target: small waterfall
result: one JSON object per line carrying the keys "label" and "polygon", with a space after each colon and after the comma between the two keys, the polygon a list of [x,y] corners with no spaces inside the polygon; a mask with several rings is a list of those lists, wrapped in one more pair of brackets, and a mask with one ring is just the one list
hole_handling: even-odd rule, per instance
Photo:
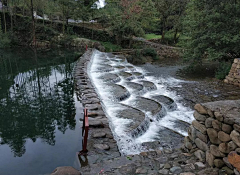
{"label": "small waterfall", "polygon": [[[159,137],[164,143],[164,138],[158,136],[162,133],[172,133],[173,131],[180,134],[177,137],[186,133],[185,129],[187,124],[193,120],[192,113],[189,109],[184,107],[179,103],[180,97],[173,92],[168,92],[167,87],[172,83],[178,84],[178,80],[174,79],[158,78],[152,76],[148,76],[144,69],[141,68],[128,63],[125,57],[121,55],[116,56],[110,53],[103,53],[96,50],[92,56],[91,64],[89,66],[88,73],[93,84],[94,85],[103,105],[104,110],[110,122],[111,128],[118,145],[119,149],[122,154],[136,154],[145,150],[141,143],[155,141]],[[187,121],[184,124],[180,121]],[[166,142],[170,139],[166,138]],[[175,145],[170,145],[171,147]]]}

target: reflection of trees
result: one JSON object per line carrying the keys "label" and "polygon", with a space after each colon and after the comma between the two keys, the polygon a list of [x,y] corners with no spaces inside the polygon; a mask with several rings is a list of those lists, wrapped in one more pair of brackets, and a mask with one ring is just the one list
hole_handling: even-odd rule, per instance
{"label": "reflection of trees", "polygon": [[10,62],[5,64],[1,58],[0,61],[0,85],[0,130],[1,144],[8,144],[16,156],[20,156],[25,153],[25,143],[28,138],[35,142],[37,138],[41,138],[45,142],[51,145],[55,145],[55,129],[58,128],[63,134],[68,129],[74,129],[76,124],[75,117],[75,108],[73,96],[73,78],[71,72],[73,67],[72,60],[65,58],[64,64],[58,65],[49,65],[41,68],[38,63],[35,69],[20,73],[16,76],[10,71],[9,67]]}

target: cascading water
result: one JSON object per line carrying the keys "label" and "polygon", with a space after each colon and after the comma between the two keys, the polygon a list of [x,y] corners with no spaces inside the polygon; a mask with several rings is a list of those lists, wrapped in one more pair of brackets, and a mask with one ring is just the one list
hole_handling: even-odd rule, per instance
{"label": "cascading water", "polygon": [[145,151],[146,147],[142,146],[144,142],[148,142],[160,140],[162,146],[167,145],[170,147],[174,147],[174,138],[177,137],[182,139],[180,135],[184,136],[187,135],[187,128],[193,119],[192,115],[193,111],[185,107],[179,102],[181,98],[174,93],[167,90],[167,86],[180,86],[177,84],[181,81],[173,78],[158,78],[151,76],[147,76],[147,72],[141,68],[128,63],[124,57],[120,56],[115,56],[111,54],[94,51],[89,69],[89,75],[99,95],[106,114],[110,122],[110,126],[115,138],[117,141],[119,149],[122,154],[136,154]]}

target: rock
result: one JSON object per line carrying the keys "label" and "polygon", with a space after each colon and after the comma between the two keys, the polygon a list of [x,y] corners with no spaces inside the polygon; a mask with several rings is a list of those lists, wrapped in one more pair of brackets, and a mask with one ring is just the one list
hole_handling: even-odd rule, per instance
{"label": "rock", "polygon": [[219,171],[222,172],[224,173],[224,175],[226,174],[229,175],[233,175],[234,174],[233,170],[232,170],[227,167],[224,167]]}
{"label": "rock", "polygon": [[202,132],[196,131],[196,136],[204,142],[207,143],[208,141],[208,136],[207,135],[200,133]]}
{"label": "rock", "polygon": [[198,137],[196,140],[195,138],[195,143],[199,149],[201,149],[203,151],[207,151],[209,149],[207,144],[199,139]]}
{"label": "rock", "polygon": [[109,150],[110,149],[109,145],[105,144],[94,144],[93,147],[97,149],[104,150]]}
{"label": "rock", "polygon": [[134,173],[139,174],[146,174],[147,173],[147,169],[143,168],[139,168],[135,170],[137,171]]}
{"label": "rock", "polygon": [[194,152],[194,154],[201,162],[205,162],[206,158],[205,154],[202,150],[198,150]]}
{"label": "rock", "polygon": [[205,126],[208,128],[212,128],[212,121],[214,121],[214,119],[210,117],[206,119],[205,122]]}
{"label": "rock", "polygon": [[220,159],[215,159],[214,161],[214,165],[218,168],[222,168],[224,165],[224,161]]}
{"label": "rock", "polygon": [[240,148],[236,148],[235,150],[240,156]]}
{"label": "rock", "polygon": [[206,168],[208,169],[204,169],[198,172],[197,175],[218,175],[218,171],[220,171],[216,168]]}
{"label": "rock", "polygon": [[207,128],[203,125],[198,122],[199,121],[194,120],[192,123],[193,126],[199,131],[203,134],[206,134],[207,130]]}
{"label": "rock", "polygon": [[238,147],[240,147],[240,135],[237,131],[233,130],[230,135],[230,137],[235,144],[237,144]]}
{"label": "rock", "polygon": [[195,141],[196,137],[196,130],[191,124],[188,130],[188,134],[189,138],[193,141]]}
{"label": "rock", "polygon": [[230,152],[235,150],[237,146],[232,140],[231,142],[227,143],[221,143],[219,146],[219,150],[224,153],[230,153]]}
{"label": "rock", "polygon": [[197,162],[193,165],[195,165],[197,169],[202,169],[206,167],[202,162]]}
{"label": "rock", "polygon": [[162,169],[164,166],[164,164],[160,164],[159,167],[159,169]]}
{"label": "rock", "polygon": [[184,139],[184,144],[186,148],[191,150],[192,148],[192,144],[190,139],[189,136],[186,136]]}
{"label": "rock", "polygon": [[198,121],[205,121],[207,117],[198,113],[196,110],[193,115],[194,115],[194,118]]}
{"label": "rock", "polygon": [[103,128],[104,126],[102,122],[97,120],[89,120],[89,127],[99,128]]}
{"label": "rock", "polygon": [[164,169],[170,169],[171,167],[172,166],[168,163],[167,162],[164,166]]}
{"label": "rock", "polygon": [[230,162],[229,162],[227,157],[225,157],[224,156],[223,161],[225,164],[226,165],[231,169],[233,169],[233,167]]}
{"label": "rock", "polygon": [[182,172],[182,169],[180,167],[176,166],[174,168],[173,166],[170,170],[170,172],[174,174],[178,174]]}
{"label": "rock", "polygon": [[213,128],[217,131],[220,131],[222,127],[221,124],[222,123],[217,120],[213,120],[212,123]]}
{"label": "rock", "polygon": [[229,153],[228,156],[228,160],[231,164],[232,165],[239,171],[240,171],[240,156],[236,153],[238,152],[233,151]]}
{"label": "rock", "polygon": [[208,109],[207,110],[208,114],[210,117],[214,117],[214,114],[212,110]]}
{"label": "rock", "polygon": [[225,157],[225,154],[220,151],[216,145],[210,145],[210,150],[211,154],[215,156],[216,157]]}
{"label": "rock", "polygon": [[209,166],[213,167],[214,163],[214,161],[215,157],[209,152],[211,151],[207,151],[206,154],[206,160],[209,165]]}
{"label": "rock", "polygon": [[182,167],[184,170],[185,171],[191,171],[196,169],[194,165],[192,164],[194,163],[189,163],[185,165],[182,165]]}
{"label": "rock", "polygon": [[218,138],[218,134],[216,130],[212,128],[208,128],[207,131],[207,133],[211,142],[211,143],[216,144],[220,144],[221,142]]}
{"label": "rock", "polygon": [[102,132],[95,132],[94,134],[93,132],[93,137],[96,138],[102,138],[106,137],[106,133]]}
{"label": "rock", "polygon": [[53,175],[81,175],[81,173],[79,171],[72,167],[68,166],[63,166],[65,167],[58,167],[50,174]]}
{"label": "rock", "polygon": [[168,175],[169,174],[169,170],[165,169],[161,169],[163,170],[159,170],[159,174],[162,175]]}
{"label": "rock", "polygon": [[233,125],[235,131],[236,130],[238,132],[240,132],[240,126],[236,124]]}
{"label": "rock", "polygon": [[227,142],[231,140],[230,137],[231,136],[222,131],[219,131],[218,133],[218,137],[220,141],[225,142]]}
{"label": "rock", "polygon": [[234,171],[235,175],[240,175],[239,171],[236,169],[234,169]]}
{"label": "rock", "polygon": [[214,114],[218,121],[222,122],[223,120],[223,115],[219,112],[214,112]]}
{"label": "rock", "polygon": [[194,173],[190,172],[183,172],[185,173],[180,173],[180,175],[196,175]]}
{"label": "rock", "polygon": [[198,113],[203,114],[208,114],[207,109],[206,111],[205,107],[201,106],[203,105],[197,104],[194,106],[194,108]]}
{"label": "rock", "polygon": [[222,126],[222,131],[227,132],[225,133],[230,134],[233,129],[232,126],[228,125],[223,123]]}
{"label": "rock", "polygon": [[231,125],[233,125],[235,122],[234,118],[226,118],[225,116],[224,121],[224,123]]}

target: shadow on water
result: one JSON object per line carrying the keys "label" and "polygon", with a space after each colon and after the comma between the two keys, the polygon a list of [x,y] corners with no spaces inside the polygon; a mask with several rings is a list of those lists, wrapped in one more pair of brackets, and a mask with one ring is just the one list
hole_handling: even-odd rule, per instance
{"label": "shadow on water", "polygon": [[[21,159],[33,159],[24,153],[28,152],[27,147],[35,143],[40,144],[46,144],[50,146],[55,146],[57,141],[62,142],[57,139],[57,135],[63,135],[69,130],[75,130],[76,124],[76,120],[75,116],[76,112],[72,71],[74,64],[74,60],[79,54],[79,52],[59,50],[40,52],[34,52],[30,50],[8,50],[6,51],[0,50],[0,129],[0,152],[2,161],[0,161],[3,166],[7,166],[2,163],[3,159],[18,160],[18,159],[9,158],[9,153],[3,154],[2,151],[7,150],[6,146],[8,146],[11,150],[13,157],[24,157]],[[2,169],[0,165],[0,173],[10,172],[6,167]],[[31,172],[25,171],[27,172],[18,172],[20,173],[27,174]],[[29,150],[35,149],[33,145]],[[79,133],[74,136],[79,137],[80,133]],[[37,152],[44,152],[44,149],[39,151]],[[49,169],[47,171],[51,171],[54,169]],[[35,168],[39,168],[37,164]],[[47,173],[45,169],[43,173]],[[77,149],[72,152],[78,151]],[[39,139],[42,141],[39,143]]]}

